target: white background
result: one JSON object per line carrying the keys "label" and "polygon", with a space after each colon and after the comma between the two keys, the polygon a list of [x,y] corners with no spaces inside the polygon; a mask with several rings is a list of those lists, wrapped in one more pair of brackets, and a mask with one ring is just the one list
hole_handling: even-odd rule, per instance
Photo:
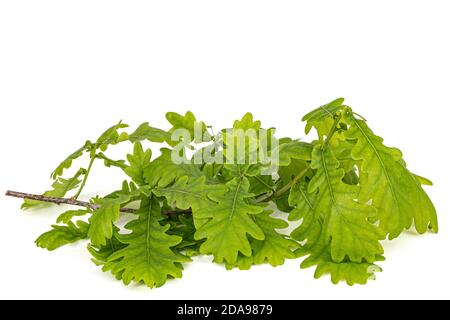
{"label": "white background", "polygon": [[[15,1],[0,2],[0,104],[1,122],[0,193],[10,189],[40,193],[50,185],[49,174],[58,162],[87,139],[94,139],[100,131],[121,119],[134,126],[146,121],[165,128],[164,112],[191,110],[208,123],[218,128],[230,125],[234,119],[251,110],[266,126],[278,126],[280,135],[303,137],[302,114],[341,95],[357,111],[367,117],[376,132],[386,137],[386,144],[401,147],[412,170],[433,180],[436,185],[428,190],[438,209],[441,230],[438,235],[417,236],[411,233],[385,245],[387,261],[381,264],[384,272],[366,286],[332,285],[328,278],[313,280],[313,269],[299,270],[299,261],[290,261],[278,269],[263,265],[248,272],[229,271],[202,258],[188,265],[181,280],[171,281],[163,288],[150,290],[142,286],[125,287],[91,263],[84,244],[69,246],[51,253],[35,247],[34,239],[47,229],[62,209],[23,213],[18,209],[20,201],[0,196],[0,298],[56,298],[215,299],[410,298],[450,298],[449,168],[448,163],[450,63],[450,5],[448,1],[279,1],[110,1]],[[102,169],[98,164],[86,190],[88,195],[107,192],[119,186],[121,175],[118,171]]]}

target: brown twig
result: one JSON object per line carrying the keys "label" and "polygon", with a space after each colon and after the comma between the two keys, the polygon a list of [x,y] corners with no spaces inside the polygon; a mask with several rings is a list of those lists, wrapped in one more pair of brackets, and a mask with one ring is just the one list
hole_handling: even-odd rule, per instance
{"label": "brown twig", "polygon": [[[53,203],[59,205],[64,204],[83,207],[88,208],[92,210],[96,210],[100,208],[100,205],[93,204],[89,202],[77,200],[72,198],[68,198],[50,197],[41,195],[31,194],[21,192],[11,191],[7,191],[6,196],[14,197],[17,198],[33,200],[42,202]],[[185,210],[181,211],[169,210],[162,213],[166,215],[181,214],[190,214],[193,212],[190,210]],[[137,210],[129,208],[121,208],[120,212],[127,213],[133,213]]]}

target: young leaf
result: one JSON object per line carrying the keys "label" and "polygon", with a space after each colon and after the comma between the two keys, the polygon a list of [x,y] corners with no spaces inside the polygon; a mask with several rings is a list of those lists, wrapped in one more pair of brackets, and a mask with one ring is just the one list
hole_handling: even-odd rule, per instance
{"label": "young leaf", "polygon": [[191,141],[194,141],[195,135],[195,127],[198,126],[201,131],[202,137],[200,137],[199,141],[195,141],[196,143],[205,142],[211,141],[211,135],[207,131],[207,125],[203,122],[198,122],[192,112],[188,111],[184,116],[174,112],[169,112],[166,114],[166,118],[173,127],[169,131],[170,134],[174,133],[176,130],[181,129],[186,130],[190,133]]}
{"label": "young leaf", "polygon": [[[52,190],[47,191],[42,195],[48,197],[52,197],[63,198],[68,192],[77,188],[82,181],[78,178],[86,173],[85,169],[80,169],[73,177],[69,179],[59,178],[52,184]],[[21,209],[27,209],[35,207],[40,205],[49,204],[38,201],[25,199],[22,205]]]}
{"label": "young leaf", "polygon": [[309,193],[317,193],[317,197],[314,208],[316,219],[324,218],[324,231],[327,237],[331,239],[331,255],[334,262],[341,262],[347,257],[353,262],[360,262],[364,259],[369,262],[373,262],[377,255],[383,254],[383,248],[378,241],[384,238],[383,232],[374,225],[369,222],[369,218],[375,217],[376,211],[369,206],[356,201],[359,194],[359,187],[345,184],[342,181],[345,173],[343,169],[339,169],[340,163],[334,156],[329,148],[324,148],[324,144],[319,144],[314,147],[311,169],[317,170],[307,189]]}
{"label": "young leaf", "polygon": [[101,201],[101,207],[93,212],[93,214],[89,220],[91,225],[88,234],[89,238],[94,246],[98,246],[97,247],[106,245],[108,239],[112,238],[113,232],[113,223],[119,218],[120,214],[121,205],[127,202],[131,199],[131,195],[127,194],[122,194],[115,198],[106,198]]}
{"label": "young leaf", "polygon": [[63,161],[61,163],[53,172],[51,175],[52,179],[55,180],[59,177],[62,176],[65,169],[69,169],[72,165],[72,162],[77,159],[81,157],[85,151],[89,150],[89,146],[92,144],[88,141],[83,146],[74,152],[70,155]]}
{"label": "young leaf", "polygon": [[[338,263],[333,260],[330,252],[330,248],[327,243],[326,239],[322,238],[321,241],[312,248],[310,256],[301,263],[301,268],[304,269],[316,266],[315,278],[317,279],[326,274],[330,274],[331,280],[334,284],[338,284],[339,282],[344,281],[351,286],[355,284],[366,284],[368,280],[374,280],[376,271],[381,273],[382,269],[374,263],[370,263],[363,261],[358,263],[349,261],[348,260]],[[376,260],[384,260],[380,257],[377,257]]]}
{"label": "young leaf", "polygon": [[49,231],[41,235],[36,241],[37,246],[51,251],[55,250],[65,245],[76,242],[80,240],[87,239],[87,235],[89,228],[89,224],[83,221],[79,221],[75,224],[70,221],[64,226],[56,225],[52,225],[52,230]]}
{"label": "young leaf", "polygon": [[255,175],[257,176],[252,176],[248,177],[250,183],[250,187],[249,192],[255,195],[255,196],[259,196],[265,194],[269,192],[273,192],[275,187],[272,176],[268,175]]}
{"label": "young leaf", "polygon": [[[96,247],[92,244],[88,244],[88,250],[93,257],[92,261],[98,266],[103,266],[107,263],[110,256],[114,253],[126,247],[127,245],[122,243],[118,240],[119,234],[120,229],[114,225],[113,232],[113,236],[109,239],[107,241],[106,245]],[[117,273],[117,275],[119,280],[122,278]],[[108,270],[104,270],[105,272]]]}
{"label": "young leaf", "polygon": [[[256,215],[254,217],[255,223],[260,227],[264,234],[264,240],[251,239],[252,255],[249,257],[240,254],[236,265],[242,270],[248,270],[253,265],[258,265],[268,263],[274,267],[283,265],[286,259],[294,259],[297,257],[293,250],[298,249],[299,245],[297,242],[278,232],[279,229],[286,229],[289,225],[285,221],[271,216],[272,212],[271,211],[267,211],[262,214]],[[227,268],[230,269],[232,266],[228,264]]]}
{"label": "young leaf", "polygon": [[61,214],[57,219],[56,223],[62,223],[66,224],[70,222],[74,217],[78,217],[83,216],[91,212],[91,211],[87,209],[82,209],[84,210],[69,210]]}
{"label": "young leaf", "polygon": [[250,113],[246,113],[241,120],[237,120],[234,122],[233,129],[237,130],[238,129],[244,130],[245,131],[250,129],[252,130],[259,131],[261,128],[261,121],[254,121],[253,119],[253,115]]}
{"label": "young leaf", "polygon": [[402,153],[397,149],[387,147],[383,145],[383,139],[375,135],[363,120],[359,120],[352,117],[349,121],[351,126],[346,135],[347,139],[358,140],[352,151],[352,157],[360,163],[360,178],[361,192],[359,196],[363,202],[372,200],[372,204],[377,210],[377,215],[380,221],[380,228],[389,234],[390,239],[396,238],[404,230],[410,228],[414,221],[417,232],[421,234],[429,230],[438,232],[438,225],[436,211],[431,201],[421,186],[418,180],[406,167],[402,162]]}
{"label": "young leaf", "polygon": [[249,181],[245,178],[237,178],[227,183],[228,190],[225,194],[217,193],[212,193],[208,196],[217,204],[206,210],[201,210],[193,213],[200,219],[208,219],[210,220],[200,227],[197,232],[195,238],[199,240],[206,239],[205,243],[201,245],[201,253],[208,254],[213,254],[216,262],[219,263],[225,262],[231,264],[236,264],[239,251],[246,256],[251,256],[252,250],[247,235],[249,235],[258,240],[264,240],[264,233],[251,217],[253,215],[261,214],[264,210],[259,206],[248,204],[247,201],[254,196],[248,192],[249,188]]}
{"label": "young leaf", "polygon": [[169,278],[181,278],[182,274],[182,263],[192,261],[187,257],[171,250],[182,241],[181,237],[166,234],[170,226],[161,226],[158,220],[161,220],[161,209],[158,201],[154,198],[143,201],[141,208],[136,214],[139,218],[130,222],[126,225],[126,229],[131,230],[130,234],[118,236],[121,243],[127,244],[127,246],[109,256],[108,261],[104,266],[104,270],[110,270],[112,273],[121,278],[125,285],[129,284],[133,281],[137,283],[142,282],[151,288],[163,286]]}
{"label": "young leaf", "polygon": [[97,148],[98,148],[104,152],[108,147],[110,145],[115,145],[120,142],[127,140],[128,140],[128,135],[125,133],[119,133],[118,131],[121,129],[127,128],[129,126],[125,124],[124,124],[120,121],[119,123],[106,130],[97,140],[95,144]]}
{"label": "young leaf", "polygon": [[314,126],[321,137],[322,136],[328,134],[333,124],[333,118],[336,113],[342,110],[345,106],[343,105],[345,98],[340,98],[335,100],[312,111],[303,117],[302,121],[306,121],[305,133],[308,134]]}
{"label": "young leaf", "polygon": [[[303,160],[298,160],[292,159],[291,163],[287,166],[283,166],[279,168],[278,172],[279,178],[277,182],[278,187],[282,188],[292,183],[296,176],[308,169],[311,165],[309,163]],[[289,192],[287,192],[278,196],[274,199],[278,209],[284,212],[289,212],[293,209],[289,204],[288,197],[289,199]]]}
{"label": "young leaf", "polygon": [[150,149],[144,151],[141,143],[137,142],[134,145],[134,150],[132,156],[131,154],[127,155],[127,160],[128,158],[129,166],[123,170],[136,184],[141,185],[145,185],[145,175],[144,177],[145,169],[149,166],[152,154]]}
{"label": "young leaf", "polygon": [[144,176],[147,184],[153,187],[158,185],[160,187],[164,187],[172,183],[176,180],[184,176],[194,179],[205,175],[201,171],[199,166],[194,164],[187,163],[177,164],[172,161],[171,154],[171,150],[167,149],[161,149],[161,156],[156,159],[147,166],[144,171]]}
{"label": "young leaf", "polygon": [[107,157],[104,153],[100,152],[95,156],[99,159],[103,160],[104,162],[105,167],[115,167],[125,170],[128,166],[126,165],[124,160],[113,160]]}
{"label": "young leaf", "polygon": [[292,141],[292,142],[281,144],[278,150],[274,151],[279,153],[279,165],[283,167],[289,166],[292,160],[299,160],[310,161],[312,156],[312,152],[313,148],[312,144],[298,141]]}
{"label": "young leaf", "polygon": [[179,252],[182,251],[186,255],[190,257],[196,256],[200,254],[200,247],[203,242],[195,239],[194,237],[196,230],[193,219],[192,215],[184,214],[178,214],[170,217],[167,223],[171,228],[166,232],[170,235],[175,235],[180,237],[184,240],[174,247],[174,249]]}
{"label": "young leaf", "polygon": [[134,133],[130,134],[129,137],[130,142],[134,143],[139,142],[146,140],[153,142],[161,143],[166,141],[170,141],[171,137],[171,135],[167,132],[163,130],[149,126],[148,122],[141,124]]}
{"label": "young leaf", "polygon": [[306,183],[302,181],[291,188],[288,201],[289,202],[289,206],[294,208],[289,215],[289,221],[297,221],[302,220],[302,224],[292,231],[291,236],[294,239],[301,242],[307,240],[306,247],[309,247],[317,241],[320,235],[323,218],[316,215],[316,209],[317,193],[308,193],[308,188]]}
{"label": "young leaf", "polygon": [[229,191],[225,185],[219,184],[208,185],[206,177],[202,177],[191,179],[187,176],[183,176],[177,180],[170,186],[155,189],[154,192],[158,197],[165,197],[167,201],[170,205],[176,205],[177,209],[185,210],[192,209],[195,226],[198,230],[204,223],[209,222],[209,218],[204,218],[205,215],[208,216],[212,207],[216,204],[209,196],[211,194],[223,194]]}

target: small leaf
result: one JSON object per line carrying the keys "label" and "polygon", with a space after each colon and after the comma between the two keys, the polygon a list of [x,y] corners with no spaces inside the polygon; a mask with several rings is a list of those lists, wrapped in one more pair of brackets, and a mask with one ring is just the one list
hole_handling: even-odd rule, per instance
{"label": "small leaf", "polygon": [[[189,111],[183,116],[174,112],[168,112],[166,115],[166,119],[171,123],[173,127],[169,131],[170,134],[174,133],[177,130],[181,129],[186,130],[190,135],[192,141],[194,141],[194,138],[198,138],[196,143],[205,142],[211,141],[211,136],[207,131],[207,127],[205,123],[197,121],[193,113]],[[195,129],[197,126],[200,130],[199,134],[203,137],[195,137]]]}
{"label": "small leaf", "polygon": [[333,118],[337,112],[342,110],[345,106],[343,105],[345,98],[340,98],[335,100],[312,111],[303,117],[302,121],[306,121],[305,133],[308,134],[313,127],[316,128],[320,136],[327,135],[333,123]]}
{"label": "small leaf", "polygon": [[57,219],[56,223],[62,223],[66,224],[70,222],[74,217],[78,217],[83,216],[91,212],[92,211],[85,209],[81,209],[83,210],[69,210],[61,214]]}
{"label": "small leaf", "polygon": [[69,221],[67,225],[63,226],[53,225],[51,230],[41,235],[36,241],[37,246],[46,249],[50,251],[56,250],[62,246],[82,240],[87,238],[89,226],[86,222],[81,221],[77,221],[76,225]]}
{"label": "small leaf", "polygon": [[184,176],[194,179],[205,175],[200,171],[200,166],[193,164],[187,163],[177,164],[172,161],[171,152],[173,151],[163,148],[165,149],[161,149],[161,156],[156,159],[147,166],[144,170],[144,176],[147,184],[153,187],[157,185],[160,187],[164,187],[172,183],[176,180]]}
{"label": "small leaf", "polygon": [[241,120],[237,120],[234,122],[233,129],[237,130],[240,129],[245,131],[250,129],[252,130],[259,131],[261,128],[261,121],[254,121],[253,119],[253,115],[250,113],[246,113]]}
{"label": "small leaf", "polygon": [[[375,280],[375,273],[383,271],[380,267],[373,263],[361,262],[360,263],[345,261],[338,263],[333,260],[330,253],[330,249],[325,242],[321,242],[314,247],[310,256],[301,264],[301,268],[304,269],[316,266],[316,271],[314,277],[317,279],[326,274],[330,274],[331,280],[334,284],[338,284],[339,282],[344,281],[351,286],[358,284],[364,285],[370,280]],[[377,257],[377,261],[384,259],[381,257]]]}
{"label": "small leaf", "polygon": [[128,134],[124,133],[119,134],[118,130],[129,127],[127,126],[129,125],[124,124],[120,121],[119,123],[113,126],[104,132],[97,140],[95,145],[101,150],[105,152],[109,145],[115,145],[120,142],[124,141],[128,139]]}
{"label": "small leaf", "polygon": [[163,130],[149,126],[148,122],[141,124],[135,132],[129,135],[129,140],[133,143],[140,142],[146,140],[153,142],[161,143],[166,141],[170,141],[171,135],[167,132]]}
{"label": "small leaf", "polygon": [[[69,179],[60,178],[52,184],[53,189],[45,192],[42,196],[50,197],[54,197],[61,198],[65,197],[68,192],[77,188],[82,181],[78,178],[86,173],[85,169],[80,169],[73,177]],[[42,205],[49,205],[49,203],[42,202],[34,200],[25,199],[22,205],[21,209],[27,209],[36,207]]]}
{"label": "small leaf", "polygon": [[117,167],[124,170],[125,169],[128,167],[125,163],[125,161],[123,160],[113,160],[109,158],[101,152],[96,155],[96,156],[98,159],[102,159],[104,162],[105,167]]}
{"label": "small leaf", "polygon": [[298,141],[292,141],[292,142],[281,144],[278,150],[275,151],[279,153],[279,165],[283,167],[290,165],[293,159],[299,160],[310,161],[312,157],[313,146],[309,143],[302,142]]}
{"label": "small leaf", "polygon": [[137,142],[134,145],[134,150],[132,155],[127,155],[127,157],[129,164],[124,170],[124,171],[133,181],[139,185],[145,185],[145,178],[144,174],[146,169],[150,164],[152,153],[150,149],[144,151],[141,143]]}
{"label": "small leaf", "polygon": [[299,248],[299,244],[295,241],[280,233],[277,230],[288,228],[288,223],[283,220],[271,216],[272,212],[267,210],[264,214],[253,216],[256,223],[263,231],[265,236],[264,240],[251,240],[252,252],[252,262],[256,265],[268,263],[274,267],[283,265],[286,259],[296,259],[296,254],[292,251]]}
{"label": "small leaf", "polygon": [[[126,247],[127,245],[122,243],[118,239],[119,235],[118,232],[120,231],[118,227],[114,227],[113,234],[112,238],[107,241],[106,245],[101,246],[97,247],[92,244],[88,244],[88,250],[93,257],[93,261],[97,266],[101,266],[105,265],[108,261],[109,257],[114,253]],[[121,279],[119,274],[117,278]]]}
{"label": "small leaf", "polygon": [[62,176],[65,169],[69,169],[71,166],[73,161],[81,157],[85,151],[89,150],[91,143],[88,141],[87,143],[70,155],[63,161],[61,163],[53,172],[51,176],[53,180],[55,180],[59,177]]}

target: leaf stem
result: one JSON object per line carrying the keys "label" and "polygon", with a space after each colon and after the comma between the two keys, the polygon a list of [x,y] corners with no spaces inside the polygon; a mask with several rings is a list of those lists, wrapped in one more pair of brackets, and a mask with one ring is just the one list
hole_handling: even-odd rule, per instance
{"label": "leaf stem", "polygon": [[337,127],[342,118],[342,114],[340,113],[338,113],[335,115],[335,119],[332,127],[323,145],[322,146],[322,150],[324,150],[329,144],[332,138],[336,132]]}
{"label": "leaf stem", "polygon": [[353,111],[350,112],[357,116],[361,118],[363,120],[367,122],[367,119],[358,113],[357,113]]}
{"label": "leaf stem", "polygon": [[92,156],[91,154],[91,159],[89,164],[88,169],[87,169],[82,182],[77,193],[76,194],[73,198],[76,200],[81,194],[85,186],[91,170],[96,157],[95,153],[94,152]]}
{"label": "leaf stem", "polygon": [[270,201],[274,199],[278,198],[291,189],[295,184],[299,182],[301,178],[303,178],[305,174],[309,171],[310,167],[307,167],[297,175],[287,184],[276,192],[269,196],[257,202],[263,202]]}

